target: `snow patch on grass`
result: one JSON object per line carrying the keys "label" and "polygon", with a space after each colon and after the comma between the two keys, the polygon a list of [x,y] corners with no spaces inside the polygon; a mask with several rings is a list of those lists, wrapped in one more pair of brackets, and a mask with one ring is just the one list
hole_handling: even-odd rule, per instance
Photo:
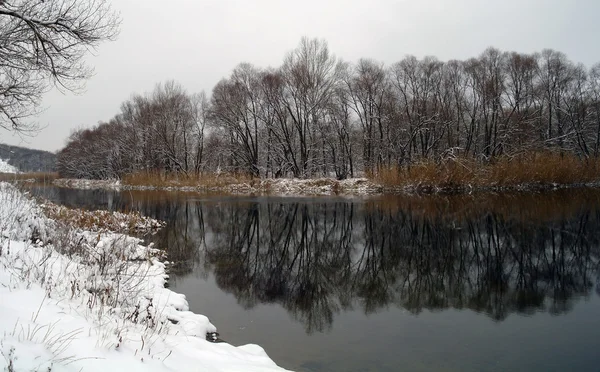
{"label": "snow patch on grass", "polygon": [[91,231],[110,232],[117,232],[131,234],[150,234],[165,226],[164,222],[141,215],[139,212],[135,211],[124,213],[113,211],[100,210],[90,211],[82,209],[74,209],[48,202],[44,202],[40,206],[47,217],[59,223],[63,223],[77,228]]}
{"label": "snow patch on grass", "polygon": [[326,196],[330,195],[351,196],[363,196],[381,193],[383,188],[365,178],[353,178],[340,181],[332,178],[300,179],[280,178],[282,179],[256,179],[245,181],[232,180],[219,185],[175,185],[164,186],[144,185],[131,185],[123,184],[117,181],[105,180],[61,179],[54,180],[54,184],[60,187],[65,187],[79,189],[137,190],[158,190],[171,191],[223,193],[238,195],[265,195],[288,196]]}

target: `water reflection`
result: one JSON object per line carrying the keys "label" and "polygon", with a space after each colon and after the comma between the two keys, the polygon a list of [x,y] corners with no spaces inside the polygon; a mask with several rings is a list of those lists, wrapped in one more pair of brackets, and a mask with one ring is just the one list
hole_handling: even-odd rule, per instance
{"label": "water reflection", "polygon": [[[568,313],[580,297],[592,295],[598,271],[600,238],[599,213],[599,191],[571,190],[545,194],[468,196],[415,198],[391,197],[355,202],[343,199],[221,198],[203,198],[186,195],[138,192],[88,194],[87,206],[136,210],[167,221],[168,226],[155,238],[160,246],[167,247],[178,276],[190,273],[206,277],[212,271],[221,290],[234,294],[239,303],[248,308],[267,303],[276,303],[284,308],[311,333],[329,330],[337,313],[359,309],[368,315],[394,305],[417,315],[424,310],[469,309],[486,314],[498,322],[514,313],[531,314],[541,311],[556,314]],[[71,191],[59,192],[58,199],[67,204],[80,205],[82,197]]]}
{"label": "water reflection", "polygon": [[267,203],[229,204],[207,210],[207,225],[214,235],[212,242],[206,246],[205,262],[215,274],[220,287],[232,293],[248,308],[260,303],[279,303],[305,325],[307,332],[322,331],[330,327],[335,313],[358,306],[367,314],[394,304],[416,314],[424,309],[435,310],[467,308],[488,314],[495,320],[502,320],[512,313],[532,313],[536,311],[547,311],[553,314],[568,313],[577,297],[591,293],[598,261],[598,215],[588,210],[570,218],[537,224],[488,213],[450,222],[438,217],[428,218],[399,209],[389,210],[373,202],[358,208],[348,202],[330,203]]}

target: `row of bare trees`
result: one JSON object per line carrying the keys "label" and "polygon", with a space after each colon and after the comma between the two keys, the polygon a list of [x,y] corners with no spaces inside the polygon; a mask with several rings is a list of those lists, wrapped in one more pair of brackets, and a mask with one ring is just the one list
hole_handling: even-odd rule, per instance
{"label": "row of bare trees", "polygon": [[118,178],[124,174],[145,170],[163,170],[171,172],[200,172],[207,162],[204,155],[204,141],[208,102],[204,93],[190,95],[179,85],[173,82],[156,85],[152,94],[146,96],[136,95],[122,104],[120,113],[107,123],[103,123],[94,128],[75,131],[70,135],[68,144],[59,154],[58,160],[60,173],[79,178]]}
{"label": "row of bare trees", "polygon": [[374,173],[383,168],[405,166],[421,160],[439,161],[453,156],[468,156],[487,162],[499,157],[546,149],[573,153],[582,158],[597,157],[600,151],[600,63],[591,68],[571,62],[563,53],[547,49],[538,54],[522,54],[489,48],[475,59],[443,62],[433,57],[417,58],[410,55],[389,67],[368,58],[351,64],[333,57],[325,41],[304,38],[296,49],[288,54],[279,68],[262,69],[246,63],[238,65],[229,77],[221,80],[214,88],[210,98],[203,94],[191,95],[174,82],[158,86],[151,95],[134,97],[124,104],[116,118],[95,128],[75,132],[59,155],[59,171],[66,176],[99,178],[118,177],[130,172],[146,170],[192,173],[228,171],[264,177],[295,177],[334,176],[340,179],[363,173]]}

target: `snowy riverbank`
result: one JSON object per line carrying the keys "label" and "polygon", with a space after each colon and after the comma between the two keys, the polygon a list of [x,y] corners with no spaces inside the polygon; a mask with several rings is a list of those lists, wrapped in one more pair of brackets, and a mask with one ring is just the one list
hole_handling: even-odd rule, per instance
{"label": "snowy riverbank", "polygon": [[600,182],[570,183],[552,183],[532,182],[509,185],[496,184],[482,185],[459,184],[451,185],[432,185],[424,183],[393,186],[384,186],[376,183],[366,178],[354,178],[343,180],[339,180],[328,178],[320,178],[316,179],[266,179],[249,182],[233,183],[220,186],[210,186],[200,185],[196,186],[182,185],[173,182],[167,186],[155,186],[129,185],[113,180],[57,179],[53,182],[54,186],[76,189],[137,190],[153,190],[242,195],[297,196],[333,196],[358,197],[387,194],[426,195],[443,194],[472,194],[478,192],[537,192],[551,190],[581,188],[600,188]]}
{"label": "snowy riverbank", "polygon": [[12,186],[0,182],[0,299],[0,369],[11,371],[102,371],[110,370],[153,371],[281,371],[260,346],[252,345],[237,347],[224,343],[210,343],[205,336],[216,329],[205,316],[190,312],[185,297],[164,287],[167,277],[164,264],[159,261],[160,251],[143,245],[139,239],[113,232],[85,230],[47,218],[39,205]]}
{"label": "snowy riverbank", "polygon": [[284,196],[313,196],[340,195],[357,196],[378,194],[382,192],[383,188],[365,178],[354,178],[343,180],[337,180],[329,178],[305,179],[265,179],[246,182],[232,183],[220,186],[199,185],[195,186],[177,184],[177,182],[172,182],[168,185],[158,186],[146,185],[129,185],[113,180],[64,179],[57,179],[53,182],[55,186],[77,189],[139,190],[157,190],[172,191],[222,193],[237,195],[261,195]]}

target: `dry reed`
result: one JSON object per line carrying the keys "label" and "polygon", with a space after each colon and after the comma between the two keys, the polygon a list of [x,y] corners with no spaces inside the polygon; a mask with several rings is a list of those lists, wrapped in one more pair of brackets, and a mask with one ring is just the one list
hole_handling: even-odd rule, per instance
{"label": "dry reed", "polygon": [[570,154],[559,154],[547,152],[538,152],[510,158],[506,157],[487,163],[478,162],[468,158],[460,158],[450,159],[437,163],[432,161],[419,163],[405,167],[381,169],[372,179],[387,188],[399,187],[404,188],[411,187],[420,191],[439,190],[457,190],[469,188],[542,188],[546,186],[561,185],[570,185],[594,183],[599,181],[600,159],[590,159],[582,160]]}
{"label": "dry reed", "polygon": [[0,173],[0,181],[5,181],[10,182],[14,181],[21,182],[28,182],[40,184],[51,184],[54,180],[58,178],[58,173],[54,172],[32,172],[28,173]]}
{"label": "dry reed", "polygon": [[251,185],[259,181],[259,180],[244,174],[236,174],[232,173],[224,174],[208,173],[196,174],[174,173],[155,171],[150,171],[146,172],[140,172],[129,174],[122,177],[122,184],[133,186],[173,187],[182,187],[186,186],[195,187],[205,187],[209,188],[216,187],[223,187],[235,184],[248,183]]}

